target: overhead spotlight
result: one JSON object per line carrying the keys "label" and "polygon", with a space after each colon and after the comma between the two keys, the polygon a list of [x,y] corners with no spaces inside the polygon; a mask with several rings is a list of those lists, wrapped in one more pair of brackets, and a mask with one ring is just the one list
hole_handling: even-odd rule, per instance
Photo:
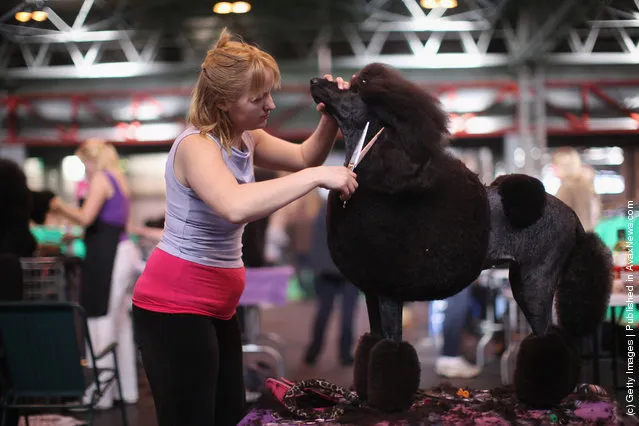
{"label": "overhead spotlight", "polygon": [[242,1],[237,1],[232,4],[232,12],[235,13],[240,14],[249,12],[251,10],[251,6],[248,2]]}
{"label": "overhead spotlight", "polygon": [[48,19],[48,13],[42,10],[36,10],[31,13],[31,18],[36,21],[39,22],[46,21],[44,20]]}
{"label": "overhead spotlight", "polygon": [[245,1],[238,1],[233,3],[229,2],[219,2],[215,4],[213,8],[213,12],[219,14],[227,14],[232,13],[241,14],[249,12],[251,9],[251,4]]}
{"label": "overhead spotlight", "polygon": [[25,23],[31,20],[33,14],[29,11],[18,11],[20,12],[16,12],[14,16],[16,20],[22,23]]}
{"label": "overhead spotlight", "polygon": [[427,9],[442,8],[448,8],[446,9],[457,8],[458,4],[457,0],[420,0],[420,4],[423,8]]}
{"label": "overhead spotlight", "polygon": [[227,14],[232,12],[233,10],[233,5],[229,2],[219,2],[215,4],[213,8],[213,12],[219,14]]}

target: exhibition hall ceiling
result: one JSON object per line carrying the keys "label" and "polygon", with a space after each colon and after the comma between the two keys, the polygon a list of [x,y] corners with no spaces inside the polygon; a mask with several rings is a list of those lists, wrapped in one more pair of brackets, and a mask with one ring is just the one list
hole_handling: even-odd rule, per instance
{"label": "exhibition hall ceiling", "polygon": [[[197,69],[203,55],[224,26],[272,53],[282,65],[307,69],[356,69],[370,62],[384,62],[403,69],[445,69],[514,68],[527,64],[543,63],[555,66],[572,65],[630,65],[639,63],[639,0],[457,0],[454,8],[425,8],[429,0],[249,0],[249,13],[220,15],[213,12],[214,3],[200,0],[5,0],[0,7],[0,74],[5,82],[39,79],[126,77],[177,73]],[[48,18],[39,20],[16,21],[16,12],[45,11]]]}

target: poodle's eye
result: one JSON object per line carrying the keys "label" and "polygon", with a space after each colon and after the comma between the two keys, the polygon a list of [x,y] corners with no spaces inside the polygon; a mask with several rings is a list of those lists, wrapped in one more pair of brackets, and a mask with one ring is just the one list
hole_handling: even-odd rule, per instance
{"label": "poodle's eye", "polygon": [[362,79],[360,83],[361,85],[365,85],[367,81],[366,79]]}

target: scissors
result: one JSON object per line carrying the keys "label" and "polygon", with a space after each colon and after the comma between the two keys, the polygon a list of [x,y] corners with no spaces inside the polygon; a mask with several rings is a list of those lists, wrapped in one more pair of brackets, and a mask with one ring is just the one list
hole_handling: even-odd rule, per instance
{"label": "scissors", "polygon": [[[371,148],[372,146],[384,129],[383,126],[364,147],[364,144],[369,125],[369,122],[367,122],[350,159],[347,168],[352,171],[358,166],[362,159]],[[347,206],[346,205],[346,200],[343,201],[343,207]]]}

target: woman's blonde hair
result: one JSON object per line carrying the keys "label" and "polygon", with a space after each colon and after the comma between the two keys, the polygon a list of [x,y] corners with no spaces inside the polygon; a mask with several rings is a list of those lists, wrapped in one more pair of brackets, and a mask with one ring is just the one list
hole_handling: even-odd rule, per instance
{"label": "woman's blonde hair", "polygon": [[[187,122],[200,130],[200,134],[204,137],[207,133],[214,132],[219,138],[220,142],[225,149],[230,150],[232,143],[232,124],[228,113],[219,108],[219,104],[225,102],[235,102],[247,89],[247,81],[249,95],[259,97],[263,92],[280,86],[280,73],[277,63],[271,55],[241,40],[235,41],[231,33],[225,27],[221,33],[218,40],[213,48],[209,50],[201,66],[201,71],[197,82],[193,91],[187,118]],[[271,71],[273,78],[269,78],[267,71]]]}
{"label": "woman's blonde hair", "polygon": [[90,161],[95,164],[97,170],[111,170],[120,169],[120,159],[116,149],[113,145],[103,140],[94,138],[86,140],[79,147],[74,154],[84,162]]}
{"label": "woman's blonde hair", "polygon": [[560,148],[555,151],[552,158],[552,162],[557,168],[562,178],[580,178],[584,177],[584,169],[579,154],[574,148],[564,147],[565,148]]}

